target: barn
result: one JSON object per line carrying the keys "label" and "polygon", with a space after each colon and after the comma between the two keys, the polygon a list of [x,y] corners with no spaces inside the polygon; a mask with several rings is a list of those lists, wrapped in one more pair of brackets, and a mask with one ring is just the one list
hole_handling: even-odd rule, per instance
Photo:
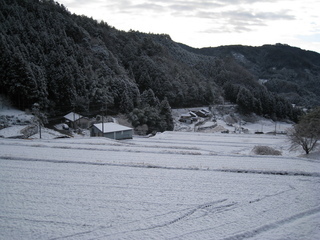
{"label": "barn", "polygon": [[65,121],[69,126],[70,127],[75,129],[78,128],[88,128],[89,124],[89,119],[81,115],[74,112],[71,112],[64,116]]}
{"label": "barn", "polygon": [[133,129],[125,126],[114,123],[113,123],[107,122],[109,123],[102,123],[94,124],[91,129],[91,135],[92,137],[97,136],[101,136],[117,140],[126,139],[132,139],[133,133]]}

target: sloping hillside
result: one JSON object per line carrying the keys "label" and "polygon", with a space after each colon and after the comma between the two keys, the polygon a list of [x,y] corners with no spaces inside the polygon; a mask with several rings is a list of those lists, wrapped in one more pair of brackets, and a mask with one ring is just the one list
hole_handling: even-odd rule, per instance
{"label": "sloping hillside", "polygon": [[[140,94],[151,88],[159,99],[162,100],[167,97],[171,105],[209,104],[218,94],[215,83],[181,61],[176,61],[164,46],[153,39],[172,42],[167,35],[151,35],[132,31],[128,33],[116,30],[105,23],[100,23],[84,16],[71,15],[66,8],[52,1],[43,1],[27,0],[15,2],[5,0],[1,9],[1,61],[0,65],[1,73],[1,92],[10,96],[11,100],[20,108],[25,108],[38,101],[44,108],[65,111],[74,107],[84,110],[88,110],[106,105],[112,110],[125,112],[130,111],[140,103]],[[194,55],[183,50],[178,46],[174,46],[189,58]]]}
{"label": "sloping hillside", "polygon": [[210,48],[194,49],[182,44],[181,46],[185,49],[194,53],[223,58],[228,57],[235,60],[249,71],[266,86],[269,91],[276,93],[293,103],[298,105],[310,107],[315,106],[319,106],[320,102],[320,54],[315,52],[304,50],[284,44],[266,45],[259,47],[254,47],[237,45],[231,46],[223,46],[215,48]]}
{"label": "sloping hillside", "polygon": [[170,107],[192,107],[216,104],[226,99],[239,105],[239,110],[246,114],[251,112],[278,119],[288,118],[296,121],[299,112],[290,103],[297,103],[284,94],[284,98],[273,92],[268,91],[266,87],[258,83],[259,63],[256,71],[252,71],[241,62],[224,54],[215,54],[209,56],[195,50],[191,51],[172,41],[167,34],[147,34],[134,31],[124,32],[111,27],[105,22],[98,22],[90,17],[73,15],[63,6],[53,1],[24,0],[20,1],[1,0],[0,12],[0,71],[1,75],[0,93],[10,98],[14,105],[21,109],[29,108],[36,102],[40,105],[42,110],[51,115],[63,114],[72,110],[88,115],[106,111],[114,113],[122,112],[130,115],[132,119],[139,119],[139,115],[147,116],[147,119],[141,119],[136,124],[149,124],[151,128],[160,131],[172,129],[171,119],[160,119],[164,115],[169,116]]}

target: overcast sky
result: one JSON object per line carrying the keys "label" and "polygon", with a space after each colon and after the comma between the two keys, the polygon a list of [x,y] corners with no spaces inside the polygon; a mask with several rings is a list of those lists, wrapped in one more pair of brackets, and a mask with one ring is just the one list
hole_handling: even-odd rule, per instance
{"label": "overcast sky", "polygon": [[320,52],[320,0],[314,0],[89,0],[56,0],[67,8],[70,12],[91,17],[99,21],[104,21],[117,29],[127,31],[131,29],[148,33],[162,33],[169,34],[174,41],[183,43],[196,48],[215,46],[238,44],[256,46],[279,43],[287,44],[309,50]]}

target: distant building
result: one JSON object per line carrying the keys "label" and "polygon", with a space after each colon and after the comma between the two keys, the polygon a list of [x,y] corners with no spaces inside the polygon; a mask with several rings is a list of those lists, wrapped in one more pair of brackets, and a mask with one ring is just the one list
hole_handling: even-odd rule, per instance
{"label": "distant building", "polygon": [[65,121],[68,125],[69,127],[74,129],[79,128],[88,128],[90,120],[87,118],[79,114],[72,112],[71,112],[64,116]]}
{"label": "distant building", "polygon": [[198,116],[201,117],[207,117],[211,114],[210,113],[209,111],[205,109],[202,109],[194,113]]}
{"label": "distant building", "polygon": [[128,127],[124,126],[114,123],[109,122],[107,123],[102,123],[94,124],[91,129],[91,135],[92,137],[99,136],[117,140],[126,139],[132,139],[133,133],[133,129]]}
{"label": "distant building", "polygon": [[191,112],[189,112],[186,114],[181,114],[180,117],[179,121],[182,122],[190,124],[197,120],[197,115],[194,113],[190,111]]}

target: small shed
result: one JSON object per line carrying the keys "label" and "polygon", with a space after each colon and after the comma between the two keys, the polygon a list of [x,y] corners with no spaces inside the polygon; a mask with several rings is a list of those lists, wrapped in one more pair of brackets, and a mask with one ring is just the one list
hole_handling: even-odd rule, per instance
{"label": "small shed", "polygon": [[64,118],[66,122],[69,126],[70,127],[75,129],[78,128],[88,128],[89,124],[89,119],[81,115],[74,112],[71,112],[64,116]]}
{"label": "small shed", "polygon": [[191,112],[189,112],[186,114],[181,114],[180,117],[179,121],[182,122],[191,124],[192,123],[197,120],[197,115],[194,113],[190,111]]}
{"label": "small shed", "polygon": [[209,116],[210,114],[210,112],[205,109],[202,109],[198,111],[197,110],[196,115],[200,117],[204,117],[204,118]]}
{"label": "small shed", "polygon": [[126,139],[132,139],[133,133],[133,129],[125,126],[114,123],[109,122],[107,123],[102,123],[94,124],[91,129],[91,135],[92,137],[97,136],[101,136],[117,140]]}

